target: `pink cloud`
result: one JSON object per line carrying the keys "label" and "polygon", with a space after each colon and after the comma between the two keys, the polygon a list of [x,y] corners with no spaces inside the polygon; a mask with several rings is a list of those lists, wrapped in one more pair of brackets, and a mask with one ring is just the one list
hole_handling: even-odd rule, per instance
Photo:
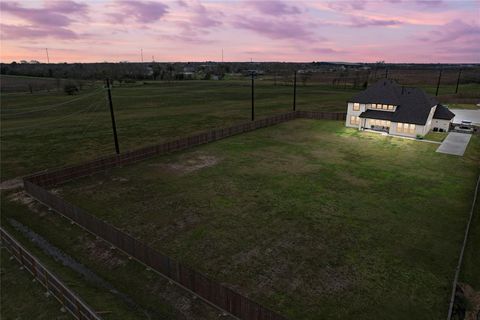
{"label": "pink cloud", "polygon": [[272,19],[268,20],[264,18],[258,18],[239,16],[233,21],[232,25],[237,28],[249,30],[272,39],[286,39],[304,41],[325,40],[319,37],[315,38],[311,30],[311,27],[297,21],[291,21]]}
{"label": "pink cloud", "polygon": [[446,3],[442,0],[416,0],[415,3],[422,6],[429,7],[433,7],[444,6]]}
{"label": "pink cloud", "polygon": [[449,42],[463,40],[471,41],[475,41],[480,49],[480,24],[469,24],[464,22],[460,20],[454,20],[447,23],[443,26],[434,30],[430,33],[430,37],[424,38],[427,40],[431,40],[437,43]]}
{"label": "pink cloud", "polygon": [[347,10],[364,10],[366,6],[366,2],[365,1],[353,0],[344,0],[342,1],[330,2],[327,4],[330,9],[342,11]]}
{"label": "pink cloud", "polygon": [[168,12],[168,6],[164,4],[159,2],[149,1],[142,1],[126,0],[124,1],[120,1],[114,5],[119,9],[115,12],[109,15],[114,18],[110,21],[115,22],[122,23],[129,18],[133,18],[136,22],[143,23],[151,23],[156,21],[165,16]]}
{"label": "pink cloud", "polygon": [[44,38],[69,39],[74,39],[78,38],[78,35],[72,31],[66,28],[61,27],[53,28],[39,28],[28,26],[21,26],[9,25],[1,24],[1,27],[4,39],[31,39]]}
{"label": "pink cloud", "polygon": [[298,7],[288,5],[281,1],[269,0],[265,0],[263,1],[255,1],[249,2],[250,5],[257,9],[257,11],[263,14],[279,16],[280,15],[286,15],[297,14],[302,13]]}
{"label": "pink cloud", "polygon": [[208,10],[206,7],[199,2],[188,3],[186,2],[182,2],[182,5],[190,10],[189,22],[184,23],[184,26],[191,26],[199,28],[208,28],[218,26],[222,24],[220,17],[224,15],[217,10],[217,11]]}
{"label": "pink cloud", "polygon": [[402,24],[402,22],[398,20],[390,19],[376,19],[361,17],[352,17],[351,20],[351,24],[350,26],[359,28],[376,26],[385,27],[398,25]]}
{"label": "pink cloud", "polygon": [[61,1],[47,2],[43,8],[26,8],[21,6],[16,2],[6,1],[1,3],[0,7],[3,12],[20,18],[34,25],[57,27],[65,27],[69,25],[75,20],[70,19],[70,14],[85,14],[87,10],[87,6],[85,4],[81,4],[71,1]]}

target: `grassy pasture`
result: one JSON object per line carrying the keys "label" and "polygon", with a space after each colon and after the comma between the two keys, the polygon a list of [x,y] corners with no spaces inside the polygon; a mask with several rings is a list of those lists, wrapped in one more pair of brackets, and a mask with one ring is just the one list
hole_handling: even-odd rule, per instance
{"label": "grassy pasture", "polygon": [[[114,152],[110,118],[105,91],[99,84],[97,88],[86,87],[79,95],[69,96],[61,92],[26,93],[2,94],[0,115],[1,127],[1,158],[2,166],[1,181],[48,168],[76,163]],[[210,81],[150,82],[145,84],[116,86],[112,91],[121,151],[157,143],[173,138],[212,128],[250,120],[250,82],[247,78],[243,80]],[[359,90],[350,88],[333,88],[329,85],[310,80],[305,87],[299,82],[297,93],[297,105],[300,110],[336,111],[346,111],[346,102]],[[287,85],[274,85],[273,80],[267,76],[257,79],[255,93],[257,118],[290,111],[292,106],[292,87]],[[480,86],[470,84],[461,86],[461,94],[452,96],[454,85],[445,85],[441,91],[449,94],[445,97],[451,100],[479,98]],[[431,85],[424,88],[431,93],[436,89]],[[2,77],[2,85],[12,77]],[[441,102],[444,96],[439,96]]]}
{"label": "grassy pasture", "polygon": [[296,120],[179,153],[156,158],[72,182],[55,190],[65,198],[150,244],[165,253],[193,267],[293,319],[371,319],[373,314],[378,319],[440,319],[446,315],[451,284],[476,179],[479,173],[480,139],[473,137],[464,158],[435,153],[436,145],[367,133],[345,128],[341,122]]}
{"label": "grassy pasture", "polygon": [[[2,96],[1,121],[1,142],[2,180],[52,167],[76,163],[114,152],[110,115],[106,101],[106,93],[103,88],[84,90],[80,95],[68,96],[62,93],[14,94]],[[191,133],[250,120],[250,82],[246,81],[191,81],[167,83],[149,83],[145,85],[115,87],[112,92],[121,151],[161,142],[168,139],[187,135]],[[352,90],[332,89],[323,85],[310,85],[298,88],[298,108],[331,111],[344,111],[347,107],[345,102],[356,92]],[[290,111],[292,104],[292,86],[274,86],[269,82],[258,80],[256,84],[256,116],[262,117]]]}
{"label": "grassy pasture", "polygon": [[0,311],[0,317],[5,320],[22,319],[31,319],[46,320],[55,319],[60,320],[75,319],[68,313],[63,313],[60,311],[61,305],[54,297],[47,297],[45,294],[46,290],[41,284],[32,282],[33,277],[25,270],[20,270],[20,264],[15,260],[9,260],[10,255],[8,250],[1,248],[1,275],[0,287],[2,292],[0,302],[2,307]]}
{"label": "grassy pasture", "polygon": [[[218,319],[218,311],[175,286],[168,283],[166,279],[151,271],[146,270],[145,266],[134,260],[130,260],[125,254],[111,249],[109,245],[58,215],[49,211],[46,207],[25,196],[23,192],[3,192],[1,202],[1,225],[25,247],[53,272],[57,275],[88,304],[95,310],[99,311],[105,320],[126,319],[153,319],[157,320],[174,319],[189,319],[208,320]],[[2,275],[2,319],[55,319],[47,300],[43,301],[34,296],[29,301],[30,291],[35,293],[39,284],[22,280],[14,281],[18,273],[11,269],[9,263],[3,261],[9,255],[3,254],[2,260],[2,269],[6,270]],[[82,265],[80,274],[78,266],[72,267],[71,263],[65,263],[46,251],[44,246],[40,246],[38,240],[33,241],[12,224],[12,219],[42,237],[46,242],[60,250],[65,255],[71,257],[78,263]],[[46,304],[45,313],[47,317],[41,318],[37,307],[42,303]],[[54,300],[57,310],[62,306]]]}

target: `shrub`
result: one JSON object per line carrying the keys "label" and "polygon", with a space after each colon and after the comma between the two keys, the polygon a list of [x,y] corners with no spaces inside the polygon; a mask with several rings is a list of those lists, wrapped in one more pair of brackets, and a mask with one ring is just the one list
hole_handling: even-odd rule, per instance
{"label": "shrub", "polygon": [[70,83],[71,84],[66,84],[64,87],[64,92],[69,95],[73,95],[79,91],[78,87],[74,84]]}

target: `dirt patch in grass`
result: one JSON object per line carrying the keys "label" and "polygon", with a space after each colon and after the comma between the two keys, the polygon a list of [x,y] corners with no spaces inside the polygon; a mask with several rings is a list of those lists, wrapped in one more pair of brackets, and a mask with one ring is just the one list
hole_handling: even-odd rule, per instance
{"label": "dirt patch in grass", "polygon": [[29,209],[35,212],[40,214],[41,216],[45,214],[44,213],[42,209],[40,211],[38,203],[35,199],[31,197],[24,191],[18,191],[20,192],[15,192],[8,195],[8,199],[11,201],[16,202],[20,204],[26,205]]}
{"label": "dirt patch in grass", "polygon": [[365,179],[356,176],[344,171],[340,171],[338,172],[337,173],[338,177],[353,186],[360,187],[367,187],[371,185],[371,182]]}
{"label": "dirt patch in grass", "polygon": [[20,188],[23,186],[23,182],[22,178],[15,178],[13,179],[7,180],[0,183],[0,190],[8,190]]}
{"label": "dirt patch in grass", "polygon": [[113,250],[107,247],[105,242],[99,239],[93,241],[86,237],[80,237],[79,242],[84,244],[93,260],[97,261],[101,263],[109,269],[112,269],[126,264],[125,260],[118,257],[118,255],[114,254]]}
{"label": "dirt patch in grass", "polygon": [[458,284],[464,297],[468,302],[467,311],[466,309],[465,316],[464,320],[477,320],[480,315],[480,291],[476,291],[469,285],[464,283],[460,283]]}
{"label": "dirt patch in grass", "polygon": [[203,169],[209,167],[213,166],[220,162],[220,159],[215,156],[202,153],[188,153],[183,155],[182,155],[177,163],[159,164],[152,164],[151,166],[159,167],[165,170],[178,174],[186,174]]}

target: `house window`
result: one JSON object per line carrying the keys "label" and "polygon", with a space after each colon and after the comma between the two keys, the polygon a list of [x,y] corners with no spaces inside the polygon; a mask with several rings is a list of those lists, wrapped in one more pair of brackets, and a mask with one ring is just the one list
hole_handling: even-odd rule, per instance
{"label": "house window", "polygon": [[392,105],[388,105],[388,110],[394,110],[394,106]]}
{"label": "house window", "polygon": [[358,103],[354,103],[353,106],[353,110],[356,111],[360,111],[360,104]]}
{"label": "house window", "polygon": [[385,127],[390,127],[390,121],[386,120],[370,119],[370,125],[380,126]]}
{"label": "house window", "polygon": [[360,118],[357,116],[351,116],[350,119],[350,124],[353,125],[359,125],[360,121]]}
{"label": "house window", "polygon": [[388,106],[384,104],[383,106],[383,110],[387,110]]}
{"label": "house window", "polygon": [[407,133],[414,134],[415,132],[415,124],[402,123],[398,123],[397,126],[397,132],[403,133]]}

